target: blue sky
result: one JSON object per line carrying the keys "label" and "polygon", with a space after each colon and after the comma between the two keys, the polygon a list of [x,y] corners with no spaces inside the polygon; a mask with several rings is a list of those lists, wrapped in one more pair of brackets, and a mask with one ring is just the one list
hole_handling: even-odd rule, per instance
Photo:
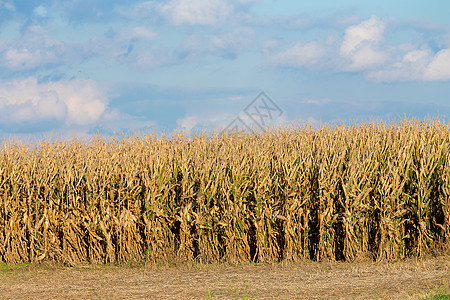
{"label": "blue sky", "polygon": [[[170,132],[176,129],[195,130],[207,128],[223,128],[238,120],[246,126],[254,125],[263,120],[280,123],[303,122],[319,125],[324,122],[363,121],[371,118],[387,120],[405,115],[421,119],[427,115],[447,118],[450,114],[450,1],[282,1],[234,0],[105,1],[69,0],[65,1],[35,0],[22,1],[0,0],[0,138],[15,136],[25,138],[54,134],[88,136],[99,131],[109,135],[114,132],[152,130],[159,132]],[[269,118],[268,106],[277,107]],[[255,98],[262,92],[271,99]],[[248,112],[255,109],[264,116]]]}

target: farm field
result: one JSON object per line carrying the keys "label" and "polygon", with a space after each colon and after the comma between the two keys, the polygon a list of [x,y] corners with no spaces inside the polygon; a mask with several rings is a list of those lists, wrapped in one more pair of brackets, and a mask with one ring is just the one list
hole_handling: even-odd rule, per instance
{"label": "farm field", "polygon": [[352,261],[361,256],[391,261],[441,252],[450,247],[450,132],[447,124],[439,121],[418,122],[406,120],[399,124],[372,123],[359,126],[325,126],[320,129],[308,127],[281,127],[264,133],[202,133],[190,136],[180,134],[170,137],[150,135],[128,136],[107,140],[101,137],[90,140],[55,140],[41,141],[39,148],[5,141],[0,148],[0,262],[11,263],[54,261],[70,265],[81,262],[95,262],[108,263],[134,261],[161,262],[179,261],[209,263],[223,262],[234,263],[270,263],[284,261],[321,260]]}
{"label": "farm field", "polygon": [[61,297],[65,293],[74,298],[138,298],[152,295],[163,298],[227,298],[251,296],[257,298],[328,297],[413,297],[440,286],[448,289],[450,236],[450,131],[447,123],[435,120],[424,122],[405,120],[399,124],[372,123],[360,125],[312,127],[280,127],[267,132],[176,134],[170,137],[147,134],[106,139],[100,136],[89,140],[46,140],[35,146],[5,141],[0,147],[0,252],[2,297]]}
{"label": "farm field", "polygon": [[316,262],[226,265],[187,265],[166,267],[144,266],[81,265],[69,267],[48,263],[12,267],[0,266],[0,298],[11,299],[147,299],[370,299],[432,299],[431,295],[446,295],[450,298],[450,256],[421,260],[411,259],[393,263],[360,261],[350,263],[342,262]]}

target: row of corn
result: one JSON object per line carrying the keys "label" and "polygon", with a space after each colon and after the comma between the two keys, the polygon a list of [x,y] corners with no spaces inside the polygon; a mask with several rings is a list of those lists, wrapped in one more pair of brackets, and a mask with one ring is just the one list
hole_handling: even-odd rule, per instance
{"label": "row of corn", "polygon": [[441,251],[450,245],[450,132],[447,124],[440,121],[419,122],[406,120],[399,124],[371,123],[358,126],[325,126],[319,129],[306,126],[281,127],[263,132],[176,134],[170,137],[149,134],[107,139],[99,136],[88,140],[43,140],[37,145],[3,142],[0,151],[0,261],[10,263],[51,260],[69,263],[142,261],[159,262],[182,261],[215,262],[273,262],[285,260],[352,260],[362,255],[378,259],[394,260]]}

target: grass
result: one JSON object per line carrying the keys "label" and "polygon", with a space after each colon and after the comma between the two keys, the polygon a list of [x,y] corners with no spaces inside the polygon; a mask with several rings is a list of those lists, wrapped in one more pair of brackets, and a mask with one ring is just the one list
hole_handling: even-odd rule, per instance
{"label": "grass", "polygon": [[14,272],[19,269],[22,269],[30,265],[30,263],[25,263],[9,264],[2,262],[0,262],[0,274],[2,274]]}
{"label": "grass", "polygon": [[428,291],[427,295],[423,298],[420,299],[427,300],[445,300],[450,299],[450,288],[448,285],[444,285],[437,288],[436,289],[429,292]]}
{"label": "grass", "polygon": [[246,280],[244,280],[243,285],[242,287],[238,288],[232,288],[230,287],[223,289],[212,291],[208,291],[208,293],[206,297],[206,299],[210,300],[215,299],[219,296],[218,293],[222,297],[225,295],[231,299],[235,300],[239,299],[246,300],[253,298],[248,295],[248,291],[249,285],[248,285]]}

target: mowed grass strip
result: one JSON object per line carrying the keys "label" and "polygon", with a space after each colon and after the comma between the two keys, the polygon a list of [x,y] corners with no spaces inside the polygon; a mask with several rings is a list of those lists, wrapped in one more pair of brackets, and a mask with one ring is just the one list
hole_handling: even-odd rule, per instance
{"label": "mowed grass strip", "polygon": [[99,136],[87,141],[78,139],[41,141],[38,147],[14,142],[3,142],[0,151],[0,262],[11,263],[35,262],[49,260],[72,264],[80,262],[124,262],[144,260],[157,263],[178,261],[219,262],[267,262],[311,260],[332,260],[351,261],[360,256],[369,256],[374,260],[394,260],[443,252],[449,247],[450,229],[450,178],[449,155],[450,137],[448,124],[438,120],[423,122],[404,120],[401,124],[370,123],[359,126],[325,126],[319,129],[306,126],[281,127],[263,132],[176,134],[172,136],[143,135],[125,136],[108,140]]}

